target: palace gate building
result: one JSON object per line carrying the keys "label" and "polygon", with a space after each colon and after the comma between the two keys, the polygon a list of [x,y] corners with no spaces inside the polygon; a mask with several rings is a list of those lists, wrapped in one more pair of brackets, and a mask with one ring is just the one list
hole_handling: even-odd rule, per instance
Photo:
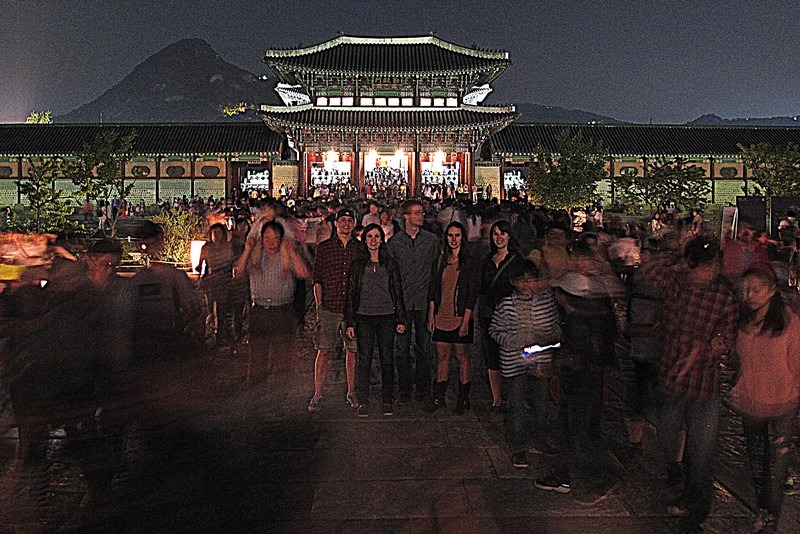
{"label": "palace gate building", "polygon": [[517,117],[513,106],[496,107],[480,105],[491,89],[490,85],[510,64],[508,52],[480,50],[452,44],[434,36],[389,38],[340,37],[306,48],[267,51],[264,61],[280,80],[276,89],[286,106],[262,106],[259,112],[268,126],[286,136],[290,145],[298,154],[301,188],[329,183],[349,181],[359,189],[382,182],[405,184],[412,194],[419,194],[422,184],[471,185],[474,181],[474,160],[489,135],[502,129]]}
{"label": "palace gate building", "polygon": [[[743,164],[740,147],[765,142],[773,145],[800,144],[800,127],[777,127],[656,125],[540,124],[520,122],[514,107],[482,105],[494,82],[511,64],[507,52],[461,47],[433,36],[382,38],[340,36],[312,47],[267,51],[264,60],[279,80],[276,89],[284,106],[258,106],[260,121],[245,123],[192,123],[0,125],[0,207],[23,202],[16,181],[27,177],[28,168],[42,158],[74,156],[103,129],[115,129],[120,137],[135,129],[137,135],[134,146],[137,156],[125,168],[125,180],[135,183],[129,200],[148,204],[177,197],[233,197],[247,189],[262,189],[276,196],[282,185],[303,196],[314,186],[348,181],[359,189],[382,182],[405,185],[408,195],[420,195],[425,184],[476,186],[483,191],[490,186],[495,197],[504,198],[509,189],[523,187],[539,146],[554,152],[556,136],[566,127],[585,139],[602,142],[609,155],[609,179],[599,184],[598,197],[614,199],[613,178],[623,175],[645,176],[650,161],[679,157],[702,168],[712,187],[708,202],[734,205],[737,198],[752,190],[749,169]],[[55,186],[67,191],[75,188],[68,180],[60,180]]]}

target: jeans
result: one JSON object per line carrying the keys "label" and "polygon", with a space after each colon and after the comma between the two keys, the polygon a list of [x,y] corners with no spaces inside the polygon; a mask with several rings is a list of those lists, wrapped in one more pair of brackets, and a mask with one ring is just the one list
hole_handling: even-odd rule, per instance
{"label": "jeans", "polygon": [[394,314],[377,316],[369,316],[356,314],[355,319],[355,329],[358,349],[357,356],[356,381],[356,392],[359,404],[369,404],[370,374],[374,347],[377,340],[381,368],[381,386],[383,403],[393,403],[394,377],[393,346],[396,325],[396,319]]}
{"label": "jeans", "polygon": [[[792,435],[792,425],[797,412],[793,410],[782,416],[764,419],[755,418],[743,414],[742,419],[752,477],[756,493],[759,508],[766,509],[777,518],[780,512],[783,495],[783,485],[787,474],[789,451]],[[772,432],[772,440],[770,440],[770,428]]]}
{"label": "jeans", "polygon": [[536,445],[542,445],[546,436],[545,431],[546,422],[545,413],[546,407],[549,401],[549,377],[538,377],[527,373],[504,380],[508,388],[508,408],[506,424],[508,440],[513,453],[524,452],[532,441]]}
{"label": "jeans", "polygon": [[284,375],[297,370],[297,358],[295,347],[297,323],[292,304],[287,305],[266,309],[256,306],[251,307],[249,336],[250,335],[249,350],[250,348],[252,373],[255,379],[263,379],[269,376]]}
{"label": "jeans", "polygon": [[715,451],[718,432],[720,409],[720,401],[719,397],[703,400],[690,400],[666,395],[659,432],[672,461],[676,458],[679,438],[681,430],[686,429],[686,438],[683,458],[686,476],[683,500],[689,513],[684,522],[687,528],[699,527],[706,519],[711,507],[713,496],[713,478]]}
{"label": "jeans", "polygon": [[[399,380],[399,389],[401,393],[411,393],[413,384],[416,383],[417,393],[426,393],[430,391],[432,376],[432,363],[430,341],[430,334],[427,329],[427,311],[423,310],[407,311],[407,321],[405,333],[396,336],[396,346],[395,357]],[[415,344],[416,366],[412,372],[410,348],[412,333],[412,326]]]}

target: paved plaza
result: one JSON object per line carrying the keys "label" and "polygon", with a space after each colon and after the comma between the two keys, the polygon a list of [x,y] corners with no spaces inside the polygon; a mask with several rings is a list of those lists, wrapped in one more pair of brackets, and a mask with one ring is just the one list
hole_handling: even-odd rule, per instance
{"label": "paved plaza", "polygon": [[[547,474],[552,457],[529,454],[529,469],[513,468],[505,441],[503,416],[489,413],[489,395],[476,345],[472,355],[476,365],[472,411],[458,417],[451,412],[456,393],[451,380],[448,409],[426,414],[418,403],[397,406],[393,417],[382,416],[376,403],[369,418],[359,418],[346,404],[343,360],[333,360],[322,413],[310,415],[305,408],[312,389],[313,352],[307,332],[303,332],[300,358],[306,370],[286,380],[249,383],[247,348],[237,354],[221,353],[185,361],[159,363],[152,374],[152,397],[141,426],[129,432],[127,458],[133,472],[117,482],[112,500],[89,508],[80,506],[85,493],[80,466],[56,428],[32,465],[12,475],[7,471],[0,486],[0,532],[452,532],[665,533],[677,531],[677,520],[666,514],[667,493],[663,465],[658,459],[652,427],[646,436],[643,462],[629,462],[625,455],[624,430],[612,394],[606,428],[613,450],[618,442],[624,465],[608,454],[608,468],[620,481],[599,494],[591,481],[576,475],[571,494],[562,495],[535,489],[534,478]],[[721,533],[747,532],[755,516],[746,504],[754,499],[742,464],[737,431],[730,420],[722,429],[716,498],[705,531]],[[779,532],[800,532],[800,498],[787,497]],[[12,430],[4,439],[0,451],[3,468],[9,466],[15,438]]]}

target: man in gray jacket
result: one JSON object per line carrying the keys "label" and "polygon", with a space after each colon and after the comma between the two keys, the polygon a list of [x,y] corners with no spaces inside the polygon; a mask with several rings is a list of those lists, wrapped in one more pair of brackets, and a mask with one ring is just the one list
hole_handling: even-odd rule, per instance
{"label": "man in gray jacket", "polygon": [[[400,268],[407,314],[407,324],[405,333],[397,335],[396,342],[395,359],[399,377],[399,403],[409,402],[412,394],[412,385],[416,382],[416,399],[425,401],[430,395],[432,365],[430,345],[430,336],[426,326],[428,289],[431,281],[432,269],[440,254],[439,240],[434,234],[423,229],[424,217],[424,206],[419,199],[409,199],[400,207],[405,223],[405,230],[394,235],[387,243],[388,251],[398,263]],[[412,366],[410,351],[412,328],[415,342],[416,366]]]}

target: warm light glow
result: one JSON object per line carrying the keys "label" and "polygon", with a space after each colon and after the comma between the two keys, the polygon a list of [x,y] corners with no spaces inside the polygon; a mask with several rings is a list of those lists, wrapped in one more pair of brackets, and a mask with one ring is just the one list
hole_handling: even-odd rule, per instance
{"label": "warm light glow", "polygon": [[433,154],[432,159],[432,168],[433,172],[437,172],[439,173],[443,172],[446,155],[443,151],[439,150]]}
{"label": "warm light glow", "polygon": [[201,250],[204,245],[207,242],[203,240],[191,240],[190,257],[190,261],[193,271],[199,272],[200,264],[200,258]]}
{"label": "warm light glow", "polygon": [[403,149],[398,149],[395,153],[395,158],[400,159],[404,158],[405,156]]}
{"label": "warm light glow", "polygon": [[365,161],[364,168],[371,171],[373,169],[377,166],[378,152],[375,148],[369,150],[369,152],[365,156]]}
{"label": "warm light glow", "polygon": [[339,161],[339,153],[336,151],[331,149],[324,154],[324,160],[323,165],[325,170],[332,171],[335,166],[334,164]]}

